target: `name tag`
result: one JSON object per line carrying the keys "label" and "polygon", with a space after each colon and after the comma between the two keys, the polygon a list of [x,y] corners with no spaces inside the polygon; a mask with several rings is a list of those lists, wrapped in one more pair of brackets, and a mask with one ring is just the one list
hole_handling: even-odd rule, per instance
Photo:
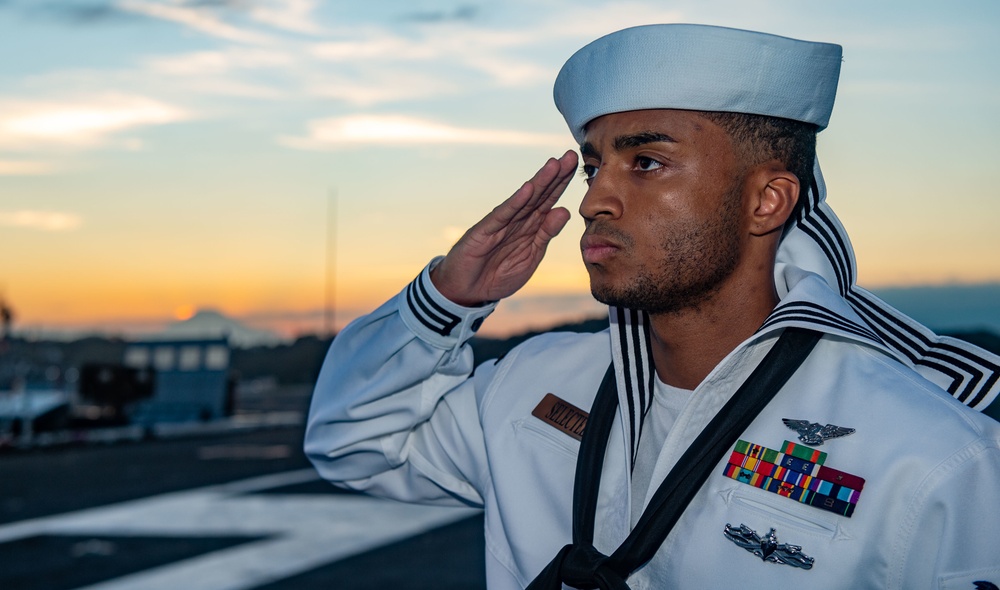
{"label": "name tag", "polygon": [[588,413],[548,392],[534,409],[531,414],[577,440],[581,440],[588,418]]}

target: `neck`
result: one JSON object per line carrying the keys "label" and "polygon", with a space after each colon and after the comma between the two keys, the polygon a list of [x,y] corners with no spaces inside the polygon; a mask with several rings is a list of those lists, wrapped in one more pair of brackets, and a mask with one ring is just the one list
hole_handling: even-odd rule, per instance
{"label": "neck", "polygon": [[757,281],[753,285],[732,276],[710,297],[695,307],[668,313],[652,315],[650,319],[652,355],[657,375],[664,382],[672,386],[694,390],[726,356],[760,327],[779,301],[769,274],[766,281]]}

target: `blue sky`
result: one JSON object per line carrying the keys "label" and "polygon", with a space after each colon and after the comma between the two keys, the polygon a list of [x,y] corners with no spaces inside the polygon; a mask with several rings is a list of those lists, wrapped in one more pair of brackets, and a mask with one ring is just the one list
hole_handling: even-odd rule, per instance
{"label": "blue sky", "polygon": [[[997,139],[1000,134],[1000,2],[812,2],[800,0],[640,2],[320,2],[308,0],[0,0],[0,179],[0,294],[14,305],[23,327],[151,327],[208,307],[292,333],[318,329],[326,294],[327,268],[335,268],[334,296],[340,323],[386,299],[551,155],[575,147],[551,101],[551,83],[564,60],[584,43],[621,27],[654,22],[697,22],[747,28],[845,46],[840,90],[829,129],[820,135],[819,150],[833,205],[854,239],[862,284],[870,287],[1000,283]],[[493,324],[508,326],[594,312],[576,244],[578,216],[554,245],[538,276]],[[577,181],[563,200],[574,212],[584,190]],[[329,224],[335,223],[335,258],[327,257]]]}

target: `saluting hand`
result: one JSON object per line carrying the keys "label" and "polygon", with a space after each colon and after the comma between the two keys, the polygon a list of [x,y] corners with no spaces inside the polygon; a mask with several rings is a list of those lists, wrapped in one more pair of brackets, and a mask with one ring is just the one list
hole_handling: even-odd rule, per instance
{"label": "saluting hand", "polygon": [[478,223],[467,231],[431,273],[431,279],[437,289],[450,300],[460,305],[473,306],[510,296],[522,287],[532,275],[543,258],[548,242],[560,232],[569,220],[570,214],[566,208],[553,208],[573,176],[577,163],[576,153],[568,150],[560,159],[550,158],[531,179]]}

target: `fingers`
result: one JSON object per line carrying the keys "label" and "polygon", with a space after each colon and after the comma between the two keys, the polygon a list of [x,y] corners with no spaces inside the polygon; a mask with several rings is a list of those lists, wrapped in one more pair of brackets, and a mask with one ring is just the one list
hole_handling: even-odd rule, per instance
{"label": "fingers", "polygon": [[577,157],[575,152],[571,150],[565,153],[558,159],[550,158],[535,175],[530,182],[537,189],[531,204],[536,207],[544,203],[553,203],[562,193],[574,174],[577,163]]}
{"label": "fingers", "polygon": [[564,207],[555,208],[548,212],[542,224],[541,230],[546,236],[545,242],[547,242],[559,234],[568,222],[571,216],[569,211]]}
{"label": "fingers", "polygon": [[534,193],[534,189],[530,182],[524,183],[514,194],[499,205],[488,215],[481,222],[487,231],[493,231],[507,225],[517,217],[519,213],[525,210],[526,206]]}
{"label": "fingers", "polygon": [[532,184],[538,192],[546,193],[565,179],[573,176],[577,163],[577,156],[574,151],[570,150],[558,158],[549,158],[528,182]]}
{"label": "fingers", "polygon": [[494,231],[514,221],[523,219],[538,211],[545,211],[551,208],[562,194],[574,175],[577,164],[576,152],[570,150],[558,159],[550,158],[535,174],[530,180],[526,182],[506,200],[498,206],[494,210],[484,221],[484,230]]}
{"label": "fingers", "polygon": [[577,163],[576,153],[571,151],[558,158],[550,158],[533,176],[464,235],[432,273],[432,280],[443,295],[457,303],[506,297],[519,289],[534,272],[543,256],[549,241],[561,232],[571,218],[567,208],[553,207],[573,176]]}
{"label": "fingers", "polygon": [[556,176],[546,189],[542,202],[550,208],[565,190],[575,174],[577,163],[577,158],[576,153],[572,151],[568,151],[557,162],[559,166]]}
{"label": "fingers", "polygon": [[544,212],[550,209],[561,196],[572,179],[577,163],[577,157],[574,151],[567,151],[560,159],[551,158],[539,169],[530,181],[518,191],[525,190],[525,186],[530,186],[531,191],[530,195],[514,195],[522,198],[527,197],[523,202],[519,199],[511,199],[511,205],[516,206],[518,210],[513,212],[512,220],[527,217],[539,211]]}

